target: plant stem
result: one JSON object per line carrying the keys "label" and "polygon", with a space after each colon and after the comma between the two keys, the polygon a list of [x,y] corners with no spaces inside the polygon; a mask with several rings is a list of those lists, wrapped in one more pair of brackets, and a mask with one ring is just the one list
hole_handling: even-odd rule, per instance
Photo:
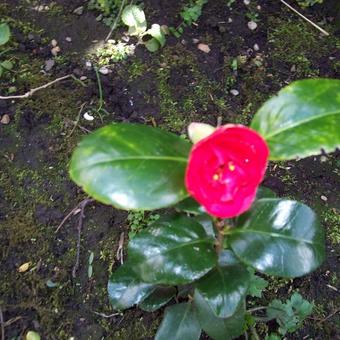
{"label": "plant stem", "polygon": [[225,225],[224,220],[218,219],[216,220],[215,220],[214,224],[216,228],[218,233],[217,235],[217,239],[216,250],[217,254],[218,254],[222,251],[223,247],[224,236],[223,231]]}
{"label": "plant stem", "polygon": [[256,327],[250,326],[250,328],[252,335],[255,340],[260,340],[260,338],[255,328]]}

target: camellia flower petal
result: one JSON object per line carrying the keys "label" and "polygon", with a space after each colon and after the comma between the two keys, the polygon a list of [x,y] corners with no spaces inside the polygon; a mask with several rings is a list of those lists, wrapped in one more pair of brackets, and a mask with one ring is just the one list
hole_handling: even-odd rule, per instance
{"label": "camellia flower petal", "polygon": [[208,213],[214,216],[222,218],[230,218],[241,214],[249,209],[255,198],[257,189],[264,176],[268,162],[269,152],[268,146],[262,137],[255,131],[245,126],[229,124],[216,129],[212,134],[201,140],[193,146],[189,158],[188,166],[186,172],[185,181],[188,192],[205,208]]}

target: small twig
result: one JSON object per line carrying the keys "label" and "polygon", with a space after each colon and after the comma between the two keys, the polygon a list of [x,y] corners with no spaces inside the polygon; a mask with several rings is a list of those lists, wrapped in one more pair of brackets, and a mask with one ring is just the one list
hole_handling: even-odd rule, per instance
{"label": "small twig", "polygon": [[124,263],[123,251],[124,247],[124,232],[122,232],[120,236],[120,238],[118,248],[116,254],[117,259],[120,261],[121,265]]}
{"label": "small twig", "polygon": [[80,210],[80,214],[78,220],[78,229],[77,248],[76,261],[72,270],[72,277],[75,278],[76,278],[76,273],[79,267],[80,252],[81,240],[81,235],[83,224],[83,220],[85,216],[84,213],[85,208],[87,205],[88,204],[94,201],[93,199],[84,199],[79,205]]}
{"label": "small twig", "polygon": [[118,24],[122,12],[126,2],[126,0],[123,0],[120,7],[119,11],[115,20],[113,24],[109,33],[105,39],[105,42],[107,42],[110,38],[112,34],[116,28]]}
{"label": "small twig", "polygon": [[318,322],[318,326],[319,325],[323,323],[338,313],[339,313],[340,309],[337,309],[334,311],[326,317]]}
{"label": "small twig", "polygon": [[7,327],[16,322],[24,318],[22,316],[18,316],[16,317],[15,317],[5,322],[4,323],[4,327]]}
{"label": "small twig", "polygon": [[80,212],[79,207],[79,203],[77,206],[68,213],[59,225],[56,230],[55,233],[59,233],[58,232],[70,217],[79,213]]}
{"label": "small twig", "polygon": [[31,96],[36,92],[40,90],[44,89],[56,83],[69,78],[73,77],[73,75],[67,75],[62,77],[61,77],[54,80],[48,83],[36,88],[30,90],[26,93],[23,95],[4,96],[0,96],[0,99],[5,100],[16,99],[20,99],[27,98]]}
{"label": "small twig", "polygon": [[70,137],[72,135],[76,128],[80,120],[81,114],[86,104],[86,102],[84,102],[81,106],[78,114],[77,119],[75,122],[73,127],[71,131],[67,137]]}
{"label": "small twig", "polygon": [[4,321],[3,314],[1,306],[0,307],[0,316],[1,332],[1,340],[5,340],[5,332]]}
{"label": "small twig", "polygon": [[330,34],[319,26],[303,15],[290,5],[285,1],[284,0],[280,0],[281,2],[282,3],[298,15],[309,23],[316,28],[322,33],[327,36],[331,35]]}
{"label": "small twig", "polygon": [[88,129],[84,127],[78,123],[79,124],[74,124],[76,123],[67,117],[64,117],[64,121],[65,120],[69,122],[77,127],[81,130],[86,133],[90,133],[91,131]]}
{"label": "small twig", "polygon": [[111,318],[116,316],[120,316],[123,314],[119,313],[114,313],[109,315],[102,313],[96,312],[94,311],[93,313],[104,318]]}

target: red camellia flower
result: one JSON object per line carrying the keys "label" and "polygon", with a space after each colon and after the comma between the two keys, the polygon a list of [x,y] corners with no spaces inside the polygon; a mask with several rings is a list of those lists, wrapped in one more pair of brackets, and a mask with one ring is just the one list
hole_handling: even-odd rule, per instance
{"label": "red camellia flower", "polygon": [[249,209],[255,198],[257,189],[264,176],[268,162],[269,150],[267,145],[263,138],[255,131],[245,126],[239,125],[228,124],[217,129],[207,137],[201,140],[193,146],[189,159],[185,180],[188,192],[204,207],[209,214],[222,218],[230,218],[239,215]]}

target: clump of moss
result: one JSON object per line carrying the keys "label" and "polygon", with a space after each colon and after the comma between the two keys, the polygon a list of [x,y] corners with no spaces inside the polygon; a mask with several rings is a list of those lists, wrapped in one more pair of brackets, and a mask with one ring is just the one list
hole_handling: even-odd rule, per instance
{"label": "clump of moss", "polygon": [[322,214],[322,217],[327,227],[327,236],[328,238],[331,242],[333,246],[339,245],[340,243],[340,215],[339,211],[335,208],[325,210]]}
{"label": "clump of moss", "polygon": [[273,28],[269,31],[268,39],[270,46],[270,56],[273,61],[273,66],[276,68],[282,68],[282,65],[286,65],[287,69],[296,75],[297,78],[312,76],[316,76],[320,73],[317,68],[313,66],[313,59],[319,57],[322,53],[324,49],[323,42],[319,39],[317,34],[306,24],[297,20],[292,21],[279,19],[270,17],[269,26]]}

